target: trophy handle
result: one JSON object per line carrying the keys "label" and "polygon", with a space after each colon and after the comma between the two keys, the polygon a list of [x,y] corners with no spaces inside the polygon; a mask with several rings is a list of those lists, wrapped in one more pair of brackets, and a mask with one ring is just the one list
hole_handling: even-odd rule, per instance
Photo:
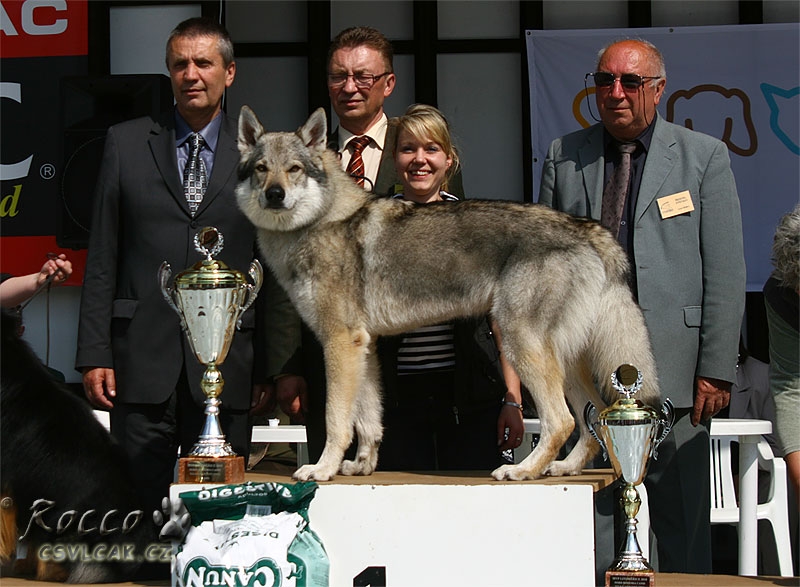
{"label": "trophy handle", "polygon": [[597,411],[595,406],[590,401],[585,405],[583,416],[586,424],[590,433],[599,444],[603,451],[603,459],[608,461],[608,454],[606,446],[603,440],[600,438],[595,429],[595,425],[597,421]]}
{"label": "trophy handle", "polygon": [[658,453],[657,449],[660,444],[666,437],[670,431],[674,423],[675,413],[673,404],[669,398],[667,398],[662,405],[662,413],[663,417],[658,420],[658,428],[660,431],[652,446],[652,455],[653,459],[657,459]]}
{"label": "trophy handle", "polygon": [[237,330],[241,329],[241,315],[253,304],[262,285],[263,281],[263,270],[262,266],[258,260],[254,258],[249,267],[248,274],[254,283],[250,284],[247,284],[247,297],[239,312],[239,318],[237,321]]}
{"label": "trophy handle", "polygon": [[161,291],[164,298],[168,304],[178,315],[180,317],[181,327],[186,331],[186,327],[181,310],[176,305],[173,300],[174,289],[168,285],[171,275],[171,265],[165,260],[160,266],[158,272],[158,279]]}

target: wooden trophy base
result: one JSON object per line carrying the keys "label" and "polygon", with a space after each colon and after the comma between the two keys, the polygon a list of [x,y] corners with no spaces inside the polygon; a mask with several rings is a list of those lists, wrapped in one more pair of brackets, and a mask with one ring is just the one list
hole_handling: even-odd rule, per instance
{"label": "wooden trophy base", "polygon": [[184,457],[179,459],[178,483],[207,483],[222,484],[243,483],[245,479],[245,465],[243,456],[225,456],[221,457]]}
{"label": "wooden trophy base", "polygon": [[614,571],[608,570],[605,575],[605,587],[655,587],[654,570],[634,571]]}

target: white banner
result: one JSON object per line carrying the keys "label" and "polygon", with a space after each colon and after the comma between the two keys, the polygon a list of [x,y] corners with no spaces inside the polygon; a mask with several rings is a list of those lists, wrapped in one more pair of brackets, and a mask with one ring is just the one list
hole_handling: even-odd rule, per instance
{"label": "white banner", "polygon": [[774,230],[780,217],[796,205],[800,197],[800,24],[778,24],[703,27],[553,31],[527,31],[530,89],[534,186],[537,200],[542,167],[550,142],[560,136],[595,123],[597,114],[592,87],[586,100],[583,76],[596,68],[598,50],[616,38],[639,37],[654,43],[664,55],[667,73],[667,85],[658,112],[666,119],[718,138],[728,145],[742,210],[748,291],[760,291],[771,272],[770,254]]}

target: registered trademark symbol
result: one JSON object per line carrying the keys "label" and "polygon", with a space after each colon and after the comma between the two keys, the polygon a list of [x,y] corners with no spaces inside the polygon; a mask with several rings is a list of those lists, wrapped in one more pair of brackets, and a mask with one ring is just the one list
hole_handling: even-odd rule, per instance
{"label": "registered trademark symbol", "polygon": [[52,179],[55,175],[55,166],[49,163],[45,163],[40,168],[40,177],[46,180]]}

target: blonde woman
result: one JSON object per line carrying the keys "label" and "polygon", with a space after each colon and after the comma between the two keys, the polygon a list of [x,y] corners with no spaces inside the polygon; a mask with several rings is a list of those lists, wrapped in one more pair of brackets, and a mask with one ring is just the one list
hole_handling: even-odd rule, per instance
{"label": "blonde woman", "polygon": [[[519,378],[501,356],[499,334],[488,316],[433,325],[394,337],[382,338],[378,344],[384,390],[385,428],[378,466],[384,470],[489,470],[508,461],[511,449],[519,447],[523,437],[522,404]],[[425,205],[449,205],[435,203],[458,201],[457,197],[447,191],[448,181],[458,169],[459,161],[446,119],[435,107],[417,104],[410,107],[404,115],[393,121],[397,131],[394,152],[396,170],[402,190],[393,197]]]}

